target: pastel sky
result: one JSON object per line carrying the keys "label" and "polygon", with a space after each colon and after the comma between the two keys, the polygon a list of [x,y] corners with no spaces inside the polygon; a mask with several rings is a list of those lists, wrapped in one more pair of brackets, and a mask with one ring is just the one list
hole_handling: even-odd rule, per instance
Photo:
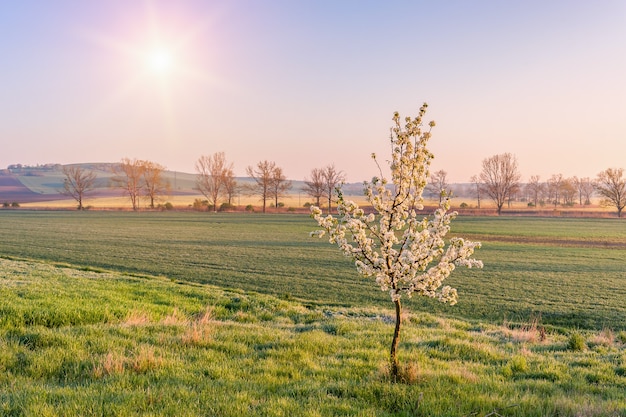
{"label": "pastel sky", "polygon": [[245,175],[245,167],[265,159],[275,161],[291,179],[303,179],[314,168],[333,163],[347,174],[348,181],[362,181],[377,173],[369,154],[387,157],[392,113],[414,116],[423,101],[429,104],[428,118],[438,122],[429,146],[436,156],[432,170],[445,169],[451,182],[465,182],[480,171],[483,158],[509,151],[517,156],[523,181],[536,174],[545,180],[552,175],[591,177],[609,167],[626,167],[626,2],[621,0],[439,1],[299,0],[160,0],[146,1],[23,0],[0,2],[0,169],[12,164],[116,162],[125,157],[151,160],[174,170],[193,173],[197,158],[223,150],[238,175]]}

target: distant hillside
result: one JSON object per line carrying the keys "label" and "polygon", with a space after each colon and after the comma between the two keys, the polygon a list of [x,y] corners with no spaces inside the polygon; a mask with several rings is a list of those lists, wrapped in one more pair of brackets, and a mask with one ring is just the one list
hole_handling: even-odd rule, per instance
{"label": "distant hillside", "polygon": [[[0,202],[8,201],[22,203],[58,200],[69,198],[61,193],[65,177],[62,171],[63,166],[59,164],[48,164],[34,167],[18,165],[12,165],[8,169],[0,171]],[[72,164],[72,166],[79,166],[87,170],[94,171],[97,176],[95,189],[89,193],[89,197],[94,198],[116,196],[120,195],[120,191],[110,187],[113,163],[84,163],[82,164]],[[170,171],[165,171],[164,176],[171,186],[173,195],[181,195],[198,194],[195,190],[195,175]]]}
{"label": "distant hillside", "polygon": [[0,203],[25,202],[32,202],[45,201],[50,197],[32,191],[27,187],[22,184],[18,178],[10,174],[0,172]]}

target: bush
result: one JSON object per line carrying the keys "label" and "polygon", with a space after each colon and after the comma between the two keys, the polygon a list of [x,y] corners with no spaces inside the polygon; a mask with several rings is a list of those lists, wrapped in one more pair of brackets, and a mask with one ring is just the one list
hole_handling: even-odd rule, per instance
{"label": "bush", "polygon": [[469,207],[467,203],[464,202],[460,204],[460,208],[467,208]]}
{"label": "bush", "polygon": [[8,202],[4,202],[3,205],[3,207],[7,208],[10,207],[10,203]]}
{"label": "bush", "polygon": [[16,207],[20,207],[20,206],[18,202],[12,202],[11,207],[18,208]]}
{"label": "bush", "polygon": [[250,204],[248,204],[245,208],[246,211],[249,212],[254,212],[254,207]]}
{"label": "bush", "polygon": [[201,211],[206,211],[208,207],[208,202],[207,200],[195,199],[192,206],[194,210]]}
{"label": "bush", "polygon": [[234,210],[235,208],[236,207],[232,204],[225,202],[220,205],[219,211],[223,211]]}
{"label": "bush", "polygon": [[585,350],[586,346],[586,342],[584,337],[579,333],[575,332],[570,335],[568,342],[568,348],[573,351],[581,351]]}
{"label": "bush", "polygon": [[313,205],[309,202],[305,202],[303,206],[303,207],[308,208]]}
{"label": "bush", "polygon": [[173,204],[169,202],[167,202],[163,204],[159,204],[158,207],[161,210],[165,210],[170,211],[168,210],[173,210],[174,208]]}

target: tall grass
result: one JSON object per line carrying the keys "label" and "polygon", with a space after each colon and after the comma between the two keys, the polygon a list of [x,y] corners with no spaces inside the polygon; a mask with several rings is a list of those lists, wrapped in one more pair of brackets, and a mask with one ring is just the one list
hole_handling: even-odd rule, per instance
{"label": "tall grass", "polygon": [[46,263],[0,259],[0,416],[240,416],[245,415],[278,416],[292,415],[313,416],[484,416],[495,413],[505,416],[617,416],[626,414],[626,341],[607,331],[578,331],[586,341],[584,350],[570,348],[569,335],[549,330],[543,340],[518,336],[522,332],[535,332],[537,325],[523,327],[481,324],[464,320],[444,319],[425,313],[408,314],[401,351],[405,383],[389,383],[386,369],[387,349],[392,330],[391,311],[374,307],[313,306],[269,296],[146,276],[130,276],[115,272],[78,270]]}

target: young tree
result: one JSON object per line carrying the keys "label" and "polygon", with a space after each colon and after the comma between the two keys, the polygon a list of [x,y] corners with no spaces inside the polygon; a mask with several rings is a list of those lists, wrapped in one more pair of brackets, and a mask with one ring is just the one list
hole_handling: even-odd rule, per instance
{"label": "young tree", "polygon": [[123,158],[121,162],[113,167],[113,171],[114,175],[111,180],[114,187],[121,188],[126,195],[130,198],[133,210],[137,210],[139,206],[139,199],[143,187],[142,180],[144,169],[144,165],[143,161],[135,159]]}
{"label": "young tree", "polygon": [[275,203],[274,206],[279,208],[279,198],[284,196],[287,191],[292,187],[292,183],[286,177],[283,173],[281,167],[275,167],[272,172],[272,175],[270,187],[270,196],[274,199]]}
{"label": "young tree", "polygon": [[440,203],[445,196],[450,196],[451,194],[447,180],[447,172],[443,170],[439,170],[432,174],[430,178],[430,182],[427,186],[427,190],[434,196],[438,197]]}
{"label": "young tree", "polygon": [[331,164],[322,169],[322,174],[324,179],[325,185],[325,193],[327,197],[328,201],[328,212],[330,215],[331,211],[332,199],[334,195],[336,187],[344,181],[345,181],[345,177],[342,171],[338,171],[333,164]]}
{"label": "young tree", "polygon": [[168,181],[163,178],[163,172],[165,171],[165,167],[157,163],[149,161],[141,161],[143,165],[143,183],[144,195],[150,200],[150,208],[155,208],[155,202],[162,196],[169,193],[170,185]]}
{"label": "young tree", "polygon": [[563,180],[561,188],[561,194],[563,198],[565,204],[572,206],[575,204],[575,200],[577,193],[577,189],[573,178],[567,178]]}
{"label": "young tree", "polygon": [[218,152],[211,155],[204,155],[199,158],[195,165],[198,175],[196,179],[196,184],[198,189],[209,201],[213,207],[214,212],[217,212],[219,196],[226,191],[227,182],[232,175],[232,164],[227,164],[224,152]]}
{"label": "young tree", "polygon": [[233,200],[235,196],[237,196],[240,191],[240,187],[238,183],[235,178],[233,170],[229,168],[225,173],[224,182],[224,191],[226,195],[228,204],[231,205]]}
{"label": "young tree", "polygon": [[482,165],[482,171],[480,175],[484,190],[489,197],[496,203],[498,215],[500,215],[504,204],[519,188],[520,175],[518,169],[518,165],[515,156],[509,153],[503,153],[483,160]]}
{"label": "young tree", "polygon": [[473,185],[473,191],[474,195],[477,199],[477,208],[480,209],[481,196],[482,184],[479,176],[477,175],[473,175],[470,180]]}
{"label": "young tree", "polygon": [[603,198],[603,204],[613,206],[617,209],[618,217],[621,217],[622,210],[626,207],[626,178],[623,177],[624,170],[621,168],[609,168],[598,174],[596,183],[597,191]]}
{"label": "young tree", "polygon": [[401,298],[417,294],[453,304],[457,302],[457,291],[449,286],[440,287],[445,278],[454,270],[455,266],[482,267],[482,262],[470,257],[481,244],[456,237],[451,238],[447,245],[444,239],[450,228],[450,223],[457,213],[449,211],[449,198],[444,199],[432,216],[419,218],[418,211],[423,210],[423,192],[429,178],[429,168],[433,155],[426,149],[434,122],[429,123],[430,128],[425,129],[422,122],[427,105],[423,104],[416,118],[407,117],[403,127],[398,113],[394,113],[391,139],[392,157],[390,164],[393,189],[388,188],[388,181],[380,171],[380,177],[374,177],[369,183],[365,183],[365,197],[379,215],[367,214],[354,202],[345,200],[340,187],[337,188],[338,198],[338,217],[324,216],[320,207],[312,207],[312,216],[322,229],[311,233],[320,237],[328,233],[330,243],[337,244],[344,254],[353,258],[358,272],[367,277],[374,277],[381,290],[389,292],[395,308],[395,327],[390,352],[390,372],[395,381],[399,376],[399,363],[397,355],[402,319],[402,309]]}
{"label": "young tree", "polygon": [[553,201],[555,209],[559,203],[560,205],[561,196],[561,192],[563,187],[564,179],[562,174],[553,174],[547,182],[547,190],[549,198]]}
{"label": "young tree", "polygon": [[595,182],[590,179],[589,177],[581,178],[574,177],[574,181],[578,192],[579,198],[579,205],[591,205],[591,198],[595,190],[596,186]]}
{"label": "young tree", "polygon": [[317,168],[311,169],[310,179],[305,178],[304,182],[305,186],[301,189],[309,196],[316,200],[315,206],[320,206],[320,199],[325,195],[326,185],[325,179],[323,173],[323,169]]}
{"label": "young tree", "polygon": [[537,207],[538,201],[543,193],[545,188],[544,184],[540,182],[540,178],[537,174],[530,177],[529,181],[526,186],[527,191],[530,197],[533,201],[534,207]]}
{"label": "young tree", "polygon": [[77,165],[75,166],[66,166],[68,165],[62,167],[62,171],[65,176],[63,194],[70,196],[76,200],[78,204],[78,210],[83,210],[83,199],[87,193],[93,190],[97,176],[96,176],[95,172],[86,170]]}
{"label": "young tree", "polygon": [[263,213],[265,213],[267,200],[270,196],[276,165],[276,163],[265,160],[258,163],[255,169],[249,165],[246,169],[247,175],[253,179],[254,184],[248,187],[249,192],[254,195],[258,195],[262,201],[263,207]]}

